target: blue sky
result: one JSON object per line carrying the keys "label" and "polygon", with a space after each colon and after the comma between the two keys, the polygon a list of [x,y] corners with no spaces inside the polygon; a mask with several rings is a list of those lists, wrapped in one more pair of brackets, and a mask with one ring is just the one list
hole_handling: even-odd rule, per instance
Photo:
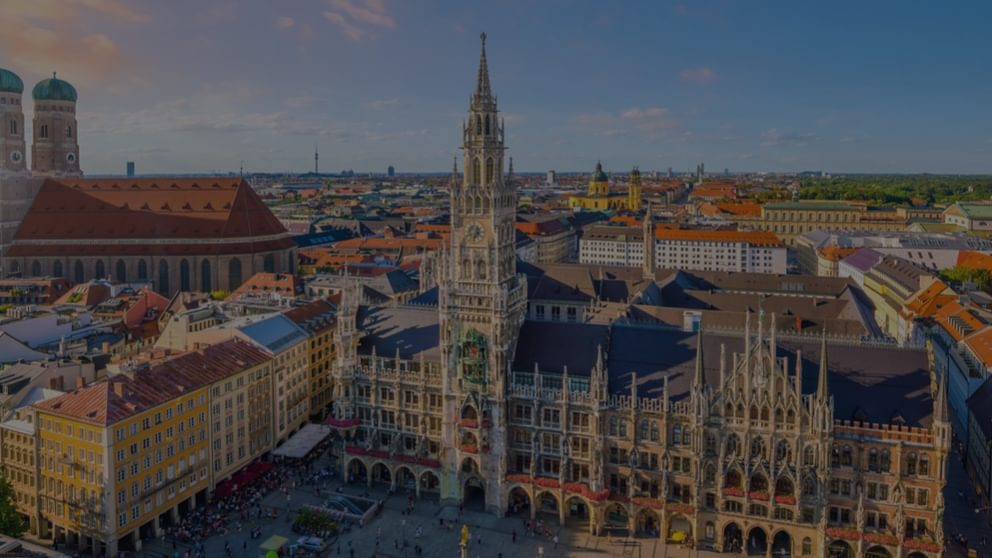
{"label": "blue sky", "polygon": [[992,16],[988,2],[856,1],[634,1],[196,0],[4,0],[0,16],[0,66],[18,72],[29,86],[54,70],[79,89],[81,164],[87,173],[118,173],[133,159],[142,173],[235,171],[243,159],[248,171],[310,170],[314,144],[319,145],[322,169],[433,171],[447,170],[460,142],[460,126],[475,79],[480,31],[486,31],[493,86],[507,121],[507,141],[518,171],[588,170],[601,158],[607,170],[689,168],[705,161],[708,170],[783,171],[825,169],[837,172],[992,172],[992,64],[985,26]]}

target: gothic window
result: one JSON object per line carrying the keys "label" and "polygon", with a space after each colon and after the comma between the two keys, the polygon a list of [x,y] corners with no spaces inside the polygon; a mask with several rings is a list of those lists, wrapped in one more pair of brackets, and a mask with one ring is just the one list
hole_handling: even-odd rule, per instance
{"label": "gothic window", "polygon": [[239,258],[232,258],[229,263],[228,276],[229,291],[233,291],[242,284],[242,265]]}
{"label": "gothic window", "polygon": [[481,116],[476,115],[476,135],[481,135],[482,133],[482,121]]}
{"label": "gothic window", "polygon": [[275,273],[275,264],[273,255],[269,254],[263,258],[263,270],[268,273]]}
{"label": "gothic window", "polygon": [[795,421],[795,415],[794,411],[790,409],[787,413],[787,422],[792,425]]}
{"label": "gothic window", "polygon": [[777,425],[781,425],[784,421],[784,414],[781,408],[777,408],[775,412],[775,422]]}
{"label": "gothic window", "polygon": [[729,487],[742,488],[742,480],[740,474],[735,470],[731,470],[726,473],[724,483],[724,487]]}
{"label": "gothic window", "polygon": [[106,274],[105,265],[102,260],[98,260],[95,265],[95,272],[94,274],[95,278],[100,279],[106,278]]}
{"label": "gothic window", "polygon": [[851,446],[845,445],[841,453],[841,464],[844,466],[853,466],[853,451]]}
{"label": "gothic window", "polygon": [[708,463],[705,468],[704,473],[704,481],[707,483],[714,483],[715,481],[716,470],[714,465],[712,463]]}
{"label": "gothic window", "polygon": [[494,162],[492,157],[487,158],[486,165],[486,184],[492,184],[494,177]]}
{"label": "gothic window", "polygon": [[716,436],[711,433],[707,433],[705,439],[705,451],[707,454],[712,455],[716,453],[717,445]]}
{"label": "gothic window", "polygon": [[658,425],[656,421],[650,421],[650,440],[657,443],[660,439],[660,433]]}
{"label": "gothic window", "polygon": [[751,446],[750,457],[752,460],[765,458],[764,443],[760,438],[755,438],[752,442]]}
{"label": "gothic window", "polygon": [[40,127],[40,131],[39,136],[42,138],[47,138],[48,136],[48,126],[46,125],[41,125]]}
{"label": "gothic window", "polygon": [[126,265],[123,260],[119,260],[116,264],[115,275],[117,281],[123,283],[127,282]]}
{"label": "gothic window", "polygon": [[477,278],[481,280],[486,280],[486,268],[485,264],[483,260],[478,260],[476,264],[477,270]]}
{"label": "gothic window", "polygon": [[764,476],[760,474],[756,474],[751,477],[749,481],[749,488],[748,486],[750,492],[767,492],[768,488],[768,481]]}
{"label": "gothic window", "polygon": [[158,282],[158,291],[163,294],[167,295],[170,293],[169,276],[169,267],[167,262],[165,259],[161,259],[159,263]]}
{"label": "gothic window", "polygon": [[761,412],[761,420],[764,422],[768,422],[770,417],[770,412],[768,408],[769,407],[762,407]]}
{"label": "gothic window", "polygon": [[880,468],[881,472],[889,472],[891,464],[891,453],[887,448],[882,451],[880,462]]}
{"label": "gothic window", "polygon": [[485,135],[489,136],[490,132],[490,118],[488,114],[485,118]]}
{"label": "gothic window", "polygon": [[726,407],[725,416],[729,418],[734,416],[734,409],[732,404],[728,403]]}
{"label": "gothic window", "polygon": [[185,291],[191,291],[190,270],[189,262],[185,259],[180,260],[180,290]]}
{"label": "gothic window", "polygon": [[71,125],[67,125],[66,130],[66,138],[72,138],[72,127]]}
{"label": "gothic window", "polygon": [[778,442],[776,449],[776,460],[779,461],[787,460],[790,453],[789,449],[789,445],[786,441],[782,440]]}
{"label": "gothic window", "polygon": [[921,454],[918,464],[918,471],[919,475],[924,477],[929,476],[929,460],[926,454]]}
{"label": "gothic window", "polygon": [[736,456],[738,452],[738,440],[736,435],[732,434],[728,437],[726,444],[726,456]]}
{"label": "gothic window", "polygon": [[200,275],[201,273],[200,282],[200,289],[205,292],[210,292],[212,288],[211,266],[209,260],[205,259],[201,262]]}
{"label": "gothic window", "polygon": [[138,265],[138,280],[144,280],[148,278],[147,263],[143,260],[139,260]]}
{"label": "gothic window", "polygon": [[672,444],[676,446],[681,444],[682,436],[682,426],[677,423],[673,426],[672,435]]}
{"label": "gothic window", "polygon": [[808,556],[812,555],[812,543],[811,539],[807,537],[803,539],[802,544],[802,556]]}
{"label": "gothic window", "polygon": [[650,432],[650,421],[646,420],[642,420],[640,423],[639,436],[641,440],[648,440]]}
{"label": "gothic window", "polygon": [[59,278],[63,277],[63,267],[61,262],[56,260],[53,264],[53,276]]}
{"label": "gothic window", "polygon": [[81,283],[85,281],[84,273],[84,269],[83,265],[81,261],[77,260],[74,265],[74,281],[77,283]]}
{"label": "gothic window", "polygon": [[872,448],[869,450],[868,461],[868,470],[872,472],[879,472],[879,453],[876,448]]}
{"label": "gothic window", "polygon": [[758,411],[757,407],[753,406],[751,406],[749,416],[751,421],[757,421],[758,419]]}
{"label": "gothic window", "polygon": [[17,121],[11,118],[10,123],[10,134],[13,135],[17,135],[18,131],[18,128]]}
{"label": "gothic window", "polygon": [[462,261],[461,276],[464,280],[470,278],[471,274],[471,266],[469,261],[470,260],[466,259]]}
{"label": "gothic window", "polygon": [[691,432],[689,428],[684,428],[682,435],[682,446],[689,446],[691,442]]}
{"label": "gothic window", "polygon": [[31,274],[33,277],[37,277],[41,276],[41,266],[40,261],[34,260],[31,265]]}
{"label": "gothic window", "polygon": [[915,453],[910,453],[907,458],[906,471],[906,475],[917,475],[917,457]]}
{"label": "gothic window", "polygon": [[792,496],[794,492],[793,484],[791,480],[787,477],[782,476],[776,481],[775,492],[775,496]]}
{"label": "gothic window", "polygon": [[482,174],[482,164],[480,158],[474,158],[472,165],[472,180],[473,184],[478,184],[481,182]]}
{"label": "gothic window", "polygon": [[817,491],[816,488],[816,482],[813,476],[807,476],[803,482],[803,496],[815,496]]}

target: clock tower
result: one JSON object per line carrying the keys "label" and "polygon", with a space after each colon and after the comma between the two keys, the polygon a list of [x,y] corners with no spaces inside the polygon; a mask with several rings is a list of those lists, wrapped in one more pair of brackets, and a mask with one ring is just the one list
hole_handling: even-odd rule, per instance
{"label": "clock tower", "polygon": [[525,317],[526,299],[525,276],[516,274],[515,233],[516,192],[504,175],[504,127],[498,116],[497,101],[491,90],[485,48],[486,35],[482,34],[481,53],[475,89],[462,132],[463,175],[453,174],[450,193],[451,213],[451,249],[444,255],[440,293],[440,315],[442,360],[446,367],[445,390],[446,419],[443,429],[446,449],[441,497],[449,502],[482,505],[490,512],[501,513],[506,509],[506,495],[501,492],[502,478],[506,470],[506,399],[510,371],[519,331]]}

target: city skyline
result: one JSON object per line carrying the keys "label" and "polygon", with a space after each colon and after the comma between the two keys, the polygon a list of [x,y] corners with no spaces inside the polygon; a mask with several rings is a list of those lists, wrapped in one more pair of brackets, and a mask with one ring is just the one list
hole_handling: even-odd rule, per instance
{"label": "city skyline", "polygon": [[125,161],[135,161],[139,173],[232,172],[244,162],[246,172],[309,171],[316,142],[322,169],[384,172],[392,164],[401,172],[437,172],[449,167],[467,98],[458,98],[458,84],[474,63],[479,31],[489,33],[493,77],[504,105],[508,144],[518,172],[591,169],[598,158],[613,173],[631,168],[684,171],[704,160],[710,168],[738,171],[827,171],[859,173],[988,173],[992,118],[981,102],[990,78],[981,42],[982,5],[955,11],[886,2],[864,7],[853,3],[800,9],[784,3],[710,2],[605,8],[592,3],[528,5],[517,3],[469,10],[451,2],[425,9],[383,0],[327,0],[279,6],[256,2],[179,2],[166,10],[152,3],[106,0],[73,3],[14,1],[6,5],[0,24],[16,31],[0,39],[0,66],[20,74],[28,88],[54,71],[78,88],[81,154],[88,174],[123,173]]}

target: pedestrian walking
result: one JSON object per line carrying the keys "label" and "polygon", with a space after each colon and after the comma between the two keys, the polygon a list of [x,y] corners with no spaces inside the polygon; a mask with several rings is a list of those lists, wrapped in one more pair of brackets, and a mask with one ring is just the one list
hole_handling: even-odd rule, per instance
{"label": "pedestrian walking", "polygon": [[517,535],[515,529],[512,532],[511,536],[511,540],[514,544],[516,543]]}

